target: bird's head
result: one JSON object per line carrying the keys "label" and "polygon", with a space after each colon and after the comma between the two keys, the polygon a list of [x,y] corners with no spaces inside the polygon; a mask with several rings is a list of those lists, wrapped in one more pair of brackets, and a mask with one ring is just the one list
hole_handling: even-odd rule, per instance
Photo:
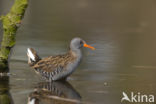
{"label": "bird's head", "polygon": [[82,48],[82,47],[86,47],[91,49],[94,50],[95,50],[95,48],[89,45],[83,40],[81,38],[75,37],[77,38],[74,38],[71,40],[70,47],[71,50],[78,50]]}

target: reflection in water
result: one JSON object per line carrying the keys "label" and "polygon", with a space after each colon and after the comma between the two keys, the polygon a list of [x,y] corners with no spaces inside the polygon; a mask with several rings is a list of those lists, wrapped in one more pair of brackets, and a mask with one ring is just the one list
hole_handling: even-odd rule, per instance
{"label": "reflection in water", "polygon": [[39,83],[37,87],[29,96],[28,100],[28,104],[54,104],[52,103],[57,104],[77,104],[81,103],[81,97],[77,91],[67,82],[41,82],[43,83]]}
{"label": "reflection in water", "polygon": [[13,104],[13,100],[11,95],[9,91],[9,77],[7,76],[2,76],[4,77],[0,77],[0,104]]}

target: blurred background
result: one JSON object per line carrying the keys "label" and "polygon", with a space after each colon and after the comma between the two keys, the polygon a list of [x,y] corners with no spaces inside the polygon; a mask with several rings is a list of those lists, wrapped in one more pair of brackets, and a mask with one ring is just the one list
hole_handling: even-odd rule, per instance
{"label": "blurred background", "polygon": [[[10,73],[14,75],[10,75],[10,92],[13,98],[14,104],[26,104],[29,94],[34,91],[34,86],[41,81],[40,77],[36,75],[34,71],[28,66],[27,61],[26,50],[28,47],[32,47],[37,50],[40,56],[43,57],[65,53],[68,49],[70,41],[73,37],[80,37],[97,49],[94,51],[87,49],[83,49],[84,56],[81,64],[68,80],[68,81],[81,96],[81,102],[87,104],[120,104],[123,91],[129,94],[132,92],[140,92],[143,94],[156,94],[156,77],[155,79],[156,71],[156,25],[156,1],[154,0],[29,0],[29,4],[20,28],[17,33],[16,44],[12,53],[10,65]],[[0,0],[0,15],[4,15],[8,13],[14,1],[6,0]],[[2,25],[0,21],[0,41],[2,36]]]}

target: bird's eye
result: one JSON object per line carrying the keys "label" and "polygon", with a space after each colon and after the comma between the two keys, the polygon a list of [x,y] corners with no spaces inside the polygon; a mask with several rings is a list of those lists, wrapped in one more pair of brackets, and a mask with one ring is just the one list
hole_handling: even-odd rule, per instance
{"label": "bird's eye", "polygon": [[80,41],[80,45],[84,44],[82,43],[84,42]]}

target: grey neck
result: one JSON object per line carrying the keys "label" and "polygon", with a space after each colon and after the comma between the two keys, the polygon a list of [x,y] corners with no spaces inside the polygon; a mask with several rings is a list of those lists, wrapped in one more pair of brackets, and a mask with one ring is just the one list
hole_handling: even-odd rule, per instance
{"label": "grey neck", "polygon": [[71,50],[75,56],[76,56],[79,61],[80,61],[82,57],[82,53],[81,49],[71,49]]}

